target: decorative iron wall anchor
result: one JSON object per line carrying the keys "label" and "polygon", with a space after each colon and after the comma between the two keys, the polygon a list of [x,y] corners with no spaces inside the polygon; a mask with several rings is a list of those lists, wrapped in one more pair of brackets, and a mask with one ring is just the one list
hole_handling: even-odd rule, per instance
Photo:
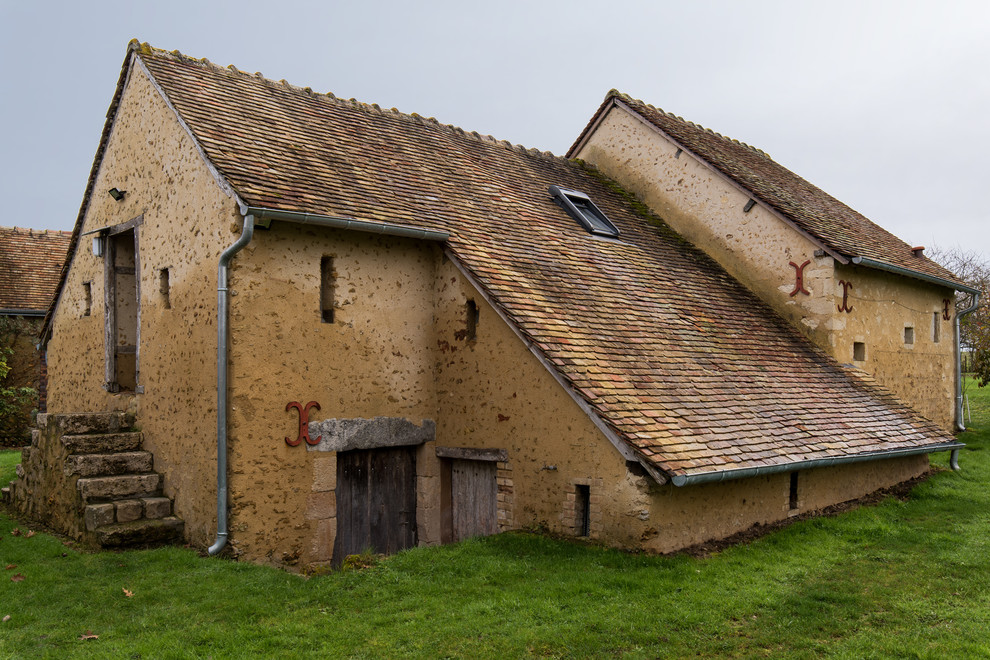
{"label": "decorative iron wall anchor", "polygon": [[950,320],[950,313],[949,309],[950,299],[943,299],[943,320]]}
{"label": "decorative iron wall anchor", "polygon": [[312,401],[303,406],[298,402],[294,401],[287,404],[285,408],[287,412],[294,408],[299,412],[299,429],[297,439],[291,440],[288,436],[285,439],[286,444],[290,446],[298,446],[304,439],[307,445],[317,445],[323,436],[318,436],[315,440],[310,438],[308,427],[309,421],[309,412],[311,409],[320,410],[321,408],[318,402]]}
{"label": "decorative iron wall anchor", "polygon": [[843,292],[842,303],[837,306],[839,312],[851,312],[853,308],[848,303],[848,290],[853,288],[852,282],[841,280],[838,282],[843,288]]}
{"label": "decorative iron wall anchor", "polygon": [[810,264],[810,259],[799,265],[792,261],[788,263],[795,268],[795,286],[793,291],[789,295],[792,297],[799,293],[802,293],[806,295],[810,295],[810,292],[804,288],[803,279],[803,272],[806,266]]}

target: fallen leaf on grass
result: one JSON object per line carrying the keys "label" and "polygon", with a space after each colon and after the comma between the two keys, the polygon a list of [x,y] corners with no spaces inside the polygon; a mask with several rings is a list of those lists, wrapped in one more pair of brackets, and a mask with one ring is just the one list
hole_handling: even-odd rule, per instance
{"label": "fallen leaf on grass", "polygon": [[11,581],[14,582],[20,582],[24,581],[25,577],[21,574],[16,574],[11,577]]}
{"label": "fallen leaf on grass", "polygon": [[122,589],[122,590],[125,596],[129,598],[134,596],[133,592],[125,588]]}
{"label": "fallen leaf on grass", "polygon": [[26,533],[25,538],[29,538],[33,537],[36,533],[35,531],[31,530],[29,530],[27,534]]}
{"label": "fallen leaf on grass", "polygon": [[6,622],[10,620],[11,619],[11,615],[8,614],[3,617],[2,622]]}
{"label": "fallen leaf on grass", "polygon": [[11,532],[12,537],[13,536],[20,536],[22,531],[18,528],[14,528]]}
{"label": "fallen leaf on grass", "polygon": [[94,634],[89,629],[87,631],[81,634],[79,638],[81,640],[99,639],[99,635]]}
{"label": "fallen leaf on grass", "polygon": [[5,570],[12,570],[16,568],[18,566],[15,564],[8,564],[5,568]]}

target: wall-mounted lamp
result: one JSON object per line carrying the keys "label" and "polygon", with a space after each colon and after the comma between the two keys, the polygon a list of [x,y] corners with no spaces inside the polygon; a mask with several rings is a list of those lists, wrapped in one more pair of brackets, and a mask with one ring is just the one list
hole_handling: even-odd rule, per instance
{"label": "wall-mounted lamp", "polygon": [[101,235],[93,236],[92,248],[93,254],[98,258],[103,256],[103,238]]}
{"label": "wall-mounted lamp", "polygon": [[123,191],[116,188],[111,188],[108,192],[115,201],[119,201],[123,200],[126,193],[126,191]]}

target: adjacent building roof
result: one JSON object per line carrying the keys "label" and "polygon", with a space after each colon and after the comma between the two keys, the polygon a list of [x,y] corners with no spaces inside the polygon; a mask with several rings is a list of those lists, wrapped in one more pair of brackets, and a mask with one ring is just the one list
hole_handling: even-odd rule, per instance
{"label": "adjacent building roof", "polygon": [[602,105],[569,151],[569,155],[576,154],[603,114],[617,104],[635,113],[666,136],[681,148],[705,162],[749,192],[753,198],[762,202],[821,243],[823,247],[847,260],[861,257],[940,279],[969,290],[967,286],[939,264],[923,256],[915,256],[912,247],[850,207],[776,162],[766,152],[732,139],[612,89]]}
{"label": "adjacent building roof", "polygon": [[[383,221],[448,232],[447,253],[464,268],[545,363],[613,436],[647,465],[669,477],[722,474],[731,471],[945,445],[954,439],[889,395],[861,372],[842,366],[814,346],[702,252],[691,246],[611,181],[577,163],[397,111],[319,93],[134,43],[124,64],[145,68],[222,178],[245,205],[369,221]],[[552,200],[550,185],[586,193],[620,231],[618,238],[593,237]]]}
{"label": "adjacent building roof", "polygon": [[59,280],[59,274],[67,253],[71,232],[0,227],[0,314],[17,314],[42,315],[48,308]]}

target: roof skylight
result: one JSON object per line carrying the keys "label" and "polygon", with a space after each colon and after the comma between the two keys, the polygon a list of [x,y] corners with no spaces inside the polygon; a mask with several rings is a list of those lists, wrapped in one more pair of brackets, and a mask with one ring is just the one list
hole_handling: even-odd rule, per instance
{"label": "roof skylight", "polygon": [[589,196],[581,192],[562,188],[551,184],[549,191],[555,202],[565,210],[570,216],[576,220],[589,232],[596,235],[611,237],[616,237],[620,234],[618,229],[592,201]]}

